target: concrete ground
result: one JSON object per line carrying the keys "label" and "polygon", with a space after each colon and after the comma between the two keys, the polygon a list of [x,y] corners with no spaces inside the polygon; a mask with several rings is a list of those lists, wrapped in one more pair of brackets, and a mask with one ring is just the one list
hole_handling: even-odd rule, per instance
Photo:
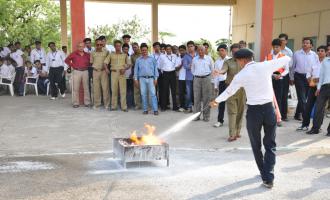
{"label": "concrete ground", "polygon": [[[145,122],[155,125],[157,129],[157,133],[161,133],[177,122],[190,115],[169,111],[156,116],[151,115],[143,116],[140,111],[130,111],[126,113],[119,111],[110,112],[102,110],[93,110],[86,108],[73,109],[70,105],[70,98],[51,101],[46,97],[40,96],[12,97],[0,95],[0,199],[7,200],[21,199],[30,200],[132,200],[173,200],[240,199],[306,199],[310,200],[323,199],[330,199],[330,138],[323,134],[309,136],[295,131],[299,123],[293,120],[284,124],[277,131],[278,156],[275,171],[275,185],[272,191],[261,186],[261,182],[247,136],[247,132],[243,128],[242,139],[232,143],[227,142],[228,125],[226,120],[223,128],[212,128],[216,118],[216,110],[212,110],[212,117],[210,122],[192,122],[180,131],[169,136],[166,140],[170,146],[170,167],[166,167],[166,161],[158,161],[150,163],[130,163],[127,169],[123,169],[117,159],[112,159],[112,137],[126,137],[134,130],[142,130]],[[330,119],[325,119],[323,129],[324,131]]]}

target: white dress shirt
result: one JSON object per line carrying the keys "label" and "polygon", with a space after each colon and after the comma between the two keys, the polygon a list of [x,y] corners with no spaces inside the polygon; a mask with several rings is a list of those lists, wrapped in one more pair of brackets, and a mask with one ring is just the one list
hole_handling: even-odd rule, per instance
{"label": "white dress shirt", "polygon": [[307,53],[302,49],[297,51],[296,51],[293,56],[293,61],[292,68],[290,71],[290,79],[293,80],[294,78],[294,73],[296,72],[302,74],[306,74],[309,70],[310,72],[311,68],[315,65],[318,65],[319,60],[318,56],[315,52],[311,50]]}
{"label": "white dress shirt", "polygon": [[66,57],[64,52],[60,50],[59,50],[55,51],[56,52],[51,51],[47,54],[46,61],[48,67],[50,68],[63,67],[65,66],[65,62],[64,62]]}
{"label": "white dress shirt", "polygon": [[[289,63],[285,64],[287,65],[282,66],[278,66],[278,70],[280,68],[284,68],[284,70],[281,74],[281,78],[279,79],[284,79],[282,78],[288,74],[290,69],[289,68]],[[272,52],[272,60],[276,59],[280,59],[279,58],[281,54],[279,53],[275,55],[273,51]],[[266,59],[264,60],[267,60],[267,56]]]}
{"label": "white dress shirt", "polygon": [[178,74],[178,79],[181,80],[186,80],[185,76],[186,78],[186,70],[182,65],[182,59],[183,58],[179,57],[181,61],[180,60],[181,64],[181,67]]}
{"label": "white dress shirt", "polygon": [[[227,56],[226,57],[222,59],[220,56],[217,60],[216,60],[214,64],[214,68],[215,70],[219,70],[220,71],[222,69],[224,61],[228,60],[231,57]],[[227,77],[227,75],[225,74],[220,74],[216,76],[215,76],[213,80],[214,84],[214,87],[217,88],[218,88],[220,80],[221,81],[225,81]]]}
{"label": "white dress shirt", "polygon": [[0,75],[2,78],[6,78],[11,79],[13,76],[15,72],[15,69],[13,65],[11,65],[3,64],[0,68]]}
{"label": "white dress shirt", "polygon": [[214,68],[214,64],[212,58],[209,56],[205,55],[204,58],[200,58],[200,56],[197,56],[193,58],[192,64],[191,71],[194,76],[203,76],[210,75],[212,72]]}
{"label": "white dress shirt", "polygon": [[37,70],[37,68],[35,67],[33,67],[29,70],[26,66],[25,68],[25,72],[28,76],[29,77],[36,77],[38,73]]}
{"label": "white dress shirt", "polygon": [[10,53],[11,52],[9,48],[7,47],[3,47],[3,49],[0,53],[0,57],[7,57]]}
{"label": "white dress shirt", "polygon": [[160,65],[159,67],[162,72],[168,72],[175,71],[175,69],[181,65],[181,58],[174,54],[168,55],[169,54],[164,54],[162,55],[161,55],[159,59],[160,59]]}
{"label": "white dress shirt", "polygon": [[159,53],[154,53],[150,55],[152,56],[150,57],[153,57],[156,61],[158,70],[159,68],[160,70],[160,59],[161,55],[164,55],[160,53],[158,54]]}
{"label": "white dress shirt", "polygon": [[273,93],[272,79],[271,77],[274,71],[278,70],[278,66],[284,66],[290,62],[291,58],[287,56],[285,56],[278,59],[268,61],[260,62],[256,62],[252,61],[245,65],[245,66],[239,73],[235,75],[234,79],[224,92],[214,100],[219,103],[227,100],[228,98],[236,93],[236,91],[243,87],[246,93],[247,101],[247,105],[262,105],[271,102],[273,102],[274,92]]}
{"label": "white dress shirt", "polygon": [[84,49],[84,52],[89,53],[96,51],[95,50],[94,46],[93,48],[92,46],[91,49],[88,49],[86,46]]}
{"label": "white dress shirt", "polygon": [[317,86],[317,89],[321,89],[321,86],[325,84],[330,84],[330,57],[327,57],[322,61],[319,75],[320,75],[319,78],[319,82]]}
{"label": "white dress shirt", "polygon": [[309,77],[315,78],[319,78],[320,74],[321,63],[319,60],[316,65],[314,65],[310,68],[309,69],[306,74],[306,78],[311,78]]}
{"label": "white dress shirt", "polygon": [[23,57],[24,53],[20,50],[16,50],[15,52],[10,53],[10,57],[17,63],[17,67],[21,67],[24,66],[24,62]]}
{"label": "white dress shirt", "polygon": [[36,60],[40,60],[41,63],[44,64],[46,63],[46,53],[44,49],[42,47],[40,50],[36,49],[33,49],[31,52],[30,59],[31,57],[31,63],[33,64]]}

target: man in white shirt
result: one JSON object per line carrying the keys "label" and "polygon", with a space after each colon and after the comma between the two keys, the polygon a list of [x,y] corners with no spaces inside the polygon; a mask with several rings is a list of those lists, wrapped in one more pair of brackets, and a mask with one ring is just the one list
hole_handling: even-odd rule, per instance
{"label": "man in white shirt", "polygon": [[[281,110],[282,121],[288,121],[287,115],[288,109],[288,97],[289,87],[290,77],[288,73],[285,77],[284,75],[282,82],[283,82],[283,92],[282,96],[281,105],[279,105],[281,109],[280,112]],[[284,33],[281,33],[278,38],[280,39],[281,43],[281,53],[290,57],[291,58],[293,57],[293,53],[291,49],[286,46],[288,42],[288,35]],[[289,69],[291,68],[292,64],[292,59],[291,62],[289,64]]]}
{"label": "man in white shirt", "polygon": [[10,56],[15,62],[14,66],[15,66],[16,73],[14,85],[15,87],[15,91],[19,93],[18,94],[19,96],[23,96],[24,88],[24,80],[25,82],[24,75],[25,70],[24,65],[25,62],[24,57],[24,53],[20,50],[16,50],[15,46],[12,44],[10,45],[9,46],[11,51]]}
{"label": "man in white shirt", "polygon": [[[65,63],[64,62],[66,57],[62,50],[56,50],[56,46],[54,42],[50,42],[48,45],[51,51],[47,54],[46,61],[48,67],[49,65],[49,78],[50,82],[51,100],[55,100],[57,98],[58,94],[58,89],[60,89],[60,94],[64,99],[65,95],[65,86],[63,80],[64,71],[64,67]],[[57,87],[55,83],[59,84],[57,85]]]}
{"label": "man in white shirt", "polygon": [[[85,45],[84,52],[85,52],[90,54],[96,50],[94,49],[96,48],[92,47],[92,43],[91,38],[85,38],[83,41],[83,42]],[[92,91],[93,75],[93,69],[92,65],[88,67],[88,83],[89,91],[90,95],[92,95]],[[92,99],[92,96],[89,97]]]}
{"label": "man in white shirt", "polygon": [[39,60],[40,61],[42,65],[46,65],[46,54],[45,50],[41,47],[41,43],[40,41],[36,41],[35,44],[35,50],[34,48],[31,52],[31,63],[33,63],[37,60]]}
{"label": "man in white shirt", "polygon": [[[200,112],[202,108],[201,106],[203,105],[203,118],[204,121],[207,122],[209,121],[210,113],[210,109],[208,106],[209,103],[211,98],[211,94],[213,90],[211,82],[211,75],[214,69],[214,65],[213,60],[209,57],[205,55],[205,47],[203,46],[199,46],[198,49],[198,56],[195,57],[192,62],[191,71],[194,77],[193,83],[194,101],[194,113],[196,113]],[[199,116],[194,120],[196,121],[200,120],[200,116]]]}
{"label": "man in white shirt", "polygon": [[134,52],[131,44],[130,43],[131,36],[127,34],[126,34],[122,36],[123,44],[127,44],[129,46],[128,55],[130,56],[134,54]]}
{"label": "man in white shirt", "polygon": [[[187,110],[186,97],[186,70],[183,66],[182,61],[183,57],[186,55],[187,51],[186,46],[184,45],[180,45],[179,47],[179,51],[181,62],[181,63],[178,74],[178,82],[179,96],[180,106],[179,110],[180,112],[184,112]],[[173,48],[172,49],[173,51]]]}
{"label": "man in white shirt", "polygon": [[308,131],[310,122],[311,114],[312,110],[317,99],[317,95],[316,97],[315,94],[317,89],[317,85],[319,81],[321,63],[324,59],[326,56],[326,46],[321,46],[317,48],[317,53],[319,57],[319,61],[318,65],[315,65],[307,72],[306,77],[308,81],[309,85],[309,91],[308,91],[306,107],[303,114],[303,118],[302,125],[296,129],[298,130],[296,131]]}
{"label": "man in white shirt", "polygon": [[166,54],[160,56],[160,63],[159,68],[161,71],[163,75],[163,93],[160,94],[162,99],[161,107],[161,111],[165,111],[167,108],[167,100],[169,97],[169,90],[171,90],[172,101],[173,107],[172,106],[173,111],[177,111],[178,109],[176,99],[176,69],[180,68],[181,63],[181,59],[177,56],[178,55],[172,54],[172,46],[168,44],[165,49],[166,50]]}
{"label": "man in white shirt", "polygon": [[[155,42],[154,44],[153,42],[153,51],[154,51],[151,55],[156,61],[158,71],[159,77],[158,75],[157,86],[157,91],[158,101],[159,105],[162,105],[162,100],[161,96],[163,92],[163,75],[160,69],[159,70],[160,62],[160,58],[161,54],[162,54],[160,50],[161,50],[160,44],[159,42]],[[167,101],[166,103],[168,103]]]}
{"label": "man in white shirt", "polygon": [[3,59],[3,63],[0,67],[0,77],[6,81],[3,82],[7,82],[10,83],[12,78],[13,78],[14,72],[15,74],[15,69],[11,62],[11,58],[6,57],[6,58]]}
{"label": "man in white shirt", "polygon": [[104,48],[106,48],[110,54],[111,53],[112,53],[116,51],[114,46],[110,44],[108,46],[107,41],[107,40],[105,36],[103,35],[98,38],[98,39],[102,41]]}
{"label": "man in white shirt", "polygon": [[295,84],[298,99],[298,103],[295,114],[294,118],[299,121],[302,121],[301,114],[305,112],[304,111],[306,106],[308,90],[309,90],[308,83],[306,76],[307,73],[313,66],[318,65],[319,60],[317,54],[313,51],[311,50],[313,46],[313,42],[312,39],[308,38],[304,38],[303,40],[303,44],[302,49],[295,52],[293,58],[293,63],[292,67],[290,71],[290,84]]}
{"label": "man in white shirt", "polygon": [[[228,48],[226,44],[220,44],[217,49],[219,56],[214,65],[214,69],[219,71],[221,70],[224,63],[224,62],[230,58],[231,57],[227,56],[228,50]],[[219,74],[215,75],[213,80],[214,82],[215,92],[216,90],[217,95],[219,95],[226,89],[226,85],[225,81],[227,76],[226,77],[226,73],[224,74]],[[226,102],[223,102],[219,104],[218,109],[218,114],[217,121],[214,125],[214,127],[218,127],[223,126],[224,121],[225,103]]]}
{"label": "man in white shirt", "polygon": [[[275,139],[276,135],[276,118],[274,110],[273,102],[272,73],[278,70],[279,66],[283,66],[289,63],[291,59],[287,55],[277,59],[258,63],[253,61],[253,52],[247,49],[241,49],[234,54],[239,66],[244,68],[236,75],[231,83],[223,93],[215,99],[216,100],[209,105],[215,106],[219,103],[227,100],[230,96],[234,95],[236,91],[243,87],[246,93],[248,109],[247,112],[247,129],[255,159],[263,181],[263,185],[268,188],[272,188],[273,187],[276,143]],[[261,148],[262,147],[261,138],[261,129],[264,128],[264,135],[263,142],[265,150],[265,155],[263,155]]]}
{"label": "man in white shirt", "polygon": [[0,48],[0,57],[2,57],[3,58],[8,56],[11,52],[9,47],[7,46],[8,47],[4,47]]}

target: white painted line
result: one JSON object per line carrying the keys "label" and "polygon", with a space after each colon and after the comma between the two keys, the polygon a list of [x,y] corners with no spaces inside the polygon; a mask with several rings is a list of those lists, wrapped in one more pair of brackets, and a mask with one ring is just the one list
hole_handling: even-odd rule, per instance
{"label": "white painted line", "polygon": [[26,161],[16,161],[12,162],[8,162],[3,164],[0,164],[0,174],[3,173],[15,173],[20,172],[31,171],[48,170],[55,169],[55,165],[53,165],[49,163],[40,162]]}

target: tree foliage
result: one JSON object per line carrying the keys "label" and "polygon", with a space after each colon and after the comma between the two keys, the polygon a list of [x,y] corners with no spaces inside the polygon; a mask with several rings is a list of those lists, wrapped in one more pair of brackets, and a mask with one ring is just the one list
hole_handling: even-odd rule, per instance
{"label": "tree foliage", "polygon": [[99,25],[95,27],[88,27],[88,34],[92,39],[96,39],[98,37],[102,35],[104,35],[110,43],[116,39],[121,39],[122,35],[127,34],[131,35],[133,40],[135,41],[139,41],[139,40],[144,38],[150,33],[150,29],[142,23],[142,20],[140,19],[135,15],[131,19],[127,20],[120,20],[118,23],[110,25]]}
{"label": "tree foliage", "polygon": [[170,32],[161,31],[157,34],[159,35],[159,40],[160,38],[161,43],[165,43],[165,38],[170,37],[175,37],[176,35],[175,34]]}
{"label": "tree foliage", "polygon": [[59,4],[53,1],[45,0],[0,0],[0,45],[6,45],[9,43],[19,41],[25,45],[33,44],[37,40],[41,40],[44,44],[51,41],[58,43],[60,42],[60,11]]}

